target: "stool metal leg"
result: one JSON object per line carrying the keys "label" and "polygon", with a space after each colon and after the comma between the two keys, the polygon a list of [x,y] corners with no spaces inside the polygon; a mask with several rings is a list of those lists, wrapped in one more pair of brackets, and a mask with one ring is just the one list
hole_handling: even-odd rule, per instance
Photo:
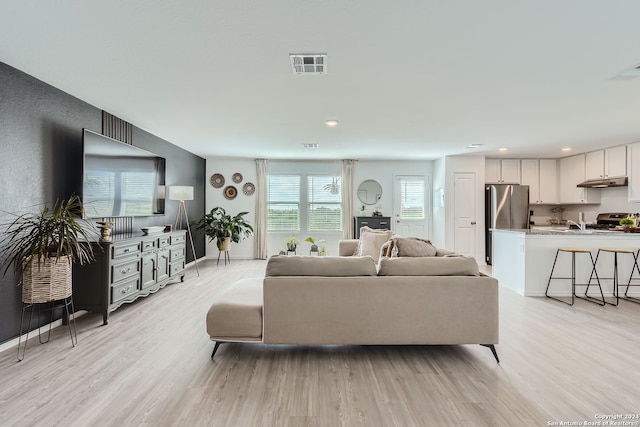
{"label": "stool metal leg", "polygon": [[[632,285],[631,283],[632,279],[635,280],[640,280],[640,268],[638,264],[638,259],[640,255],[640,250],[636,251],[638,252],[633,253],[634,260],[634,264],[625,290],[624,297],[620,297],[625,300],[640,304],[640,298],[636,297],[628,296],[630,286],[634,286],[638,287],[639,285]],[[636,270],[638,272],[639,278],[633,279],[633,276]]]}
{"label": "stool metal leg", "polygon": [[[572,250],[565,251],[571,253],[571,277],[553,277],[560,250],[559,248],[557,251],[549,278],[545,295],[546,296],[571,306],[573,306],[576,298],[582,299],[591,302],[604,306],[605,305],[605,301],[600,282],[600,280],[595,267],[596,263],[590,251],[585,250],[581,250],[580,253],[589,253],[592,268],[588,283],[577,283],[576,276],[576,251]],[[571,302],[564,301],[563,299],[549,295],[550,281],[555,279],[560,279],[571,280]],[[600,288],[601,299],[596,298],[588,295],[589,287],[592,285],[596,285]],[[586,290],[584,296],[576,295],[576,286],[586,286]],[[592,283],[595,277],[596,283]]]}
{"label": "stool metal leg", "polygon": [[[584,297],[577,296],[578,298],[586,300],[597,304],[603,306],[606,304],[599,277],[597,273],[596,266],[597,259],[600,251],[598,251],[595,262],[590,251],[589,254],[592,264],[592,271],[586,288]],[[594,297],[589,296],[588,293],[589,288],[594,275],[601,294],[601,300]]]}
{"label": "stool metal leg", "polygon": [[556,300],[571,306],[574,304],[573,293],[574,295],[573,288],[573,283],[572,286],[572,299],[571,303],[568,302],[556,297],[549,295],[549,291],[550,285],[552,279],[567,279],[565,278],[554,278],[553,275],[557,261],[560,252],[561,251],[557,249],[552,268],[549,278],[547,287],[545,292],[545,296],[552,299]]}

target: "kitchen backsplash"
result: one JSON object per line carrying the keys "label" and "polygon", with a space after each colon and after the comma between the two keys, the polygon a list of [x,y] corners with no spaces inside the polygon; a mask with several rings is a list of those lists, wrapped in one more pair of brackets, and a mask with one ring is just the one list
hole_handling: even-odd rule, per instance
{"label": "kitchen backsplash", "polygon": [[[595,222],[598,214],[609,212],[633,213],[640,212],[640,203],[632,203],[628,202],[628,187],[612,187],[595,190],[601,192],[601,203],[597,205],[561,205],[565,210],[562,214],[563,219],[577,221],[579,212],[584,212],[585,222]],[[530,208],[534,212],[531,218],[535,225],[549,225],[549,221],[556,216],[550,210],[556,206],[548,205],[531,205]]]}

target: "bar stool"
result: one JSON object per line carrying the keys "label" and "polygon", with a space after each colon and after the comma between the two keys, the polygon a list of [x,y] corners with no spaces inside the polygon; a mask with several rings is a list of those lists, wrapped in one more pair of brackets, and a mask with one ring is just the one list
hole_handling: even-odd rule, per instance
{"label": "bar stool", "polygon": [[[630,277],[625,290],[624,297],[620,297],[622,299],[640,304],[640,298],[636,297],[632,297],[628,296],[629,287],[640,287],[640,284],[631,284],[632,279],[635,280],[640,280],[640,269],[638,262],[638,259],[640,255],[640,249],[634,253],[634,263]],[[638,271],[639,277],[633,279],[633,275],[635,271]]]}
{"label": "bar stool", "polygon": [[[583,299],[603,306],[605,305],[605,300],[597,273],[595,269],[595,262],[589,249],[562,247],[557,249],[552,269],[549,278],[547,287],[545,292],[545,296],[572,306],[577,298]],[[576,283],[576,254],[589,254],[592,268],[591,275],[588,283]],[[552,280],[571,280],[572,290],[571,302],[570,303],[559,298],[549,295],[549,289]],[[571,257],[572,261],[571,266],[571,277],[553,277],[557,260],[560,253],[561,252],[571,253]],[[595,274],[596,285],[600,288],[601,300],[588,295],[588,290]],[[576,286],[587,286],[584,296],[580,296],[576,294]]]}
{"label": "bar stool", "polygon": [[[614,253],[614,262],[613,277],[599,277],[600,280],[613,280],[613,295],[615,299],[615,303],[609,302],[607,301],[606,303],[614,306],[618,306],[620,298],[619,293],[619,289],[620,283],[619,283],[618,260],[618,254],[631,254],[634,259],[634,263],[629,281],[626,288],[625,296],[628,299],[633,297],[627,297],[628,290],[634,270],[638,267],[637,262],[637,256],[636,251],[632,249],[610,248],[599,248],[597,254],[595,261],[596,266],[601,253],[602,252]],[[593,278],[593,275],[596,270],[594,269],[590,278]],[[640,299],[637,301],[633,301],[640,303]],[[638,285],[630,285],[634,287]]]}

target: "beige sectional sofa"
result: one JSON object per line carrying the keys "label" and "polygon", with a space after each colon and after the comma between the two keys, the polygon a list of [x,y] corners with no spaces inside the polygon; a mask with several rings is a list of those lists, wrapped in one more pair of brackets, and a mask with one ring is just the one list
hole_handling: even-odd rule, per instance
{"label": "beige sectional sofa", "polygon": [[[451,253],[442,252],[432,257],[382,258],[377,266],[372,257],[334,257],[276,256],[269,258],[264,279],[244,279],[233,284],[215,300],[207,315],[207,330],[212,340],[216,342],[212,358],[222,342],[259,342],[271,344],[356,344],[387,345],[420,344],[424,345],[479,344],[489,347],[499,363],[494,344],[498,344],[498,284],[495,279],[480,274],[474,258],[446,256]],[[340,254],[353,254],[354,240],[340,243]]]}

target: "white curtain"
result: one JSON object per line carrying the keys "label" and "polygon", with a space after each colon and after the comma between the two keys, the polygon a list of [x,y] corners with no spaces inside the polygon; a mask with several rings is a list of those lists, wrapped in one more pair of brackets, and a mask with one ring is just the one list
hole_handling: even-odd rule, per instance
{"label": "white curtain", "polygon": [[353,222],[353,166],[356,160],[350,160],[346,159],[342,161],[342,174],[341,178],[342,182],[342,194],[343,216],[343,239],[352,239],[354,235]]}
{"label": "white curtain", "polygon": [[256,191],[256,212],[255,225],[254,254],[256,259],[265,259],[268,257],[267,242],[267,159],[256,159],[257,180]]}

